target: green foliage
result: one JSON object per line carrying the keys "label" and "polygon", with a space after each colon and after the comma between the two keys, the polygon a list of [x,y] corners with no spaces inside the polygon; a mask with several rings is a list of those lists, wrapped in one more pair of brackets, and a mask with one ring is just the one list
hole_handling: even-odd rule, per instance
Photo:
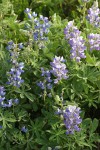
{"label": "green foliage", "polygon": [[[14,104],[11,108],[4,108],[0,107],[0,126],[3,126],[0,129],[0,150],[52,150],[53,147],[56,150],[56,148],[63,150],[96,150],[99,142],[100,144],[100,136],[99,132],[100,124],[100,119],[99,115],[100,111],[100,51],[90,51],[87,40],[87,35],[92,32],[100,34],[100,29],[93,28],[85,18],[87,13],[87,8],[89,8],[93,1],[92,1],[85,6],[84,5],[81,0],[77,1],[59,0],[32,0],[28,1],[24,0],[2,0],[0,3],[0,71],[0,86],[4,86],[6,90],[6,99],[19,98],[19,105]],[[50,31],[48,34],[49,40],[45,42],[45,47],[40,49],[39,44],[34,42],[32,33],[27,31],[25,28],[25,24],[30,25],[30,21],[26,18],[24,14],[24,10],[27,6],[33,9],[32,10],[49,17],[50,21]],[[55,56],[63,56],[66,61],[65,64],[67,65],[69,78],[66,80],[62,80],[50,90],[46,89],[42,90],[37,86],[37,82],[42,80],[43,78],[41,75],[41,67],[44,67],[46,70],[50,68],[50,63]],[[67,17],[71,19],[75,19],[75,23],[82,32],[83,37],[86,41],[87,47],[86,54],[86,58],[79,63],[75,61],[70,59],[70,47],[68,43],[65,39],[64,30],[69,20],[63,18]],[[6,84],[7,80],[7,73],[11,68],[11,63],[8,62],[10,58],[9,53],[6,48],[8,41],[10,41],[13,40],[16,44],[20,43],[24,43],[24,48],[20,50],[20,54],[18,60],[20,62],[25,62],[24,72],[22,76],[24,82],[21,87],[17,88]],[[83,120],[80,126],[82,131],[76,132],[72,135],[65,135],[66,129],[63,122],[63,116],[61,115],[59,116],[55,114],[57,108],[61,108],[65,109],[69,105],[74,105],[79,106],[82,110],[81,117]],[[26,133],[21,131],[21,130],[24,125],[28,130]],[[34,28],[34,24],[32,24],[32,31]],[[64,104],[62,104],[62,97],[64,101]],[[47,96],[51,93],[51,97]],[[80,23],[80,17],[82,21]]]}

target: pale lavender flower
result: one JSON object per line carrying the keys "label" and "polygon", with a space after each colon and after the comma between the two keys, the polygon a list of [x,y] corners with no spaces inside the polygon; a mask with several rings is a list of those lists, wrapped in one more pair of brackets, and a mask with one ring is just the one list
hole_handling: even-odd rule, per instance
{"label": "pale lavender flower", "polygon": [[33,12],[32,15],[33,17],[37,17],[37,13]]}
{"label": "pale lavender flower", "polygon": [[71,47],[71,52],[70,50],[71,55],[71,59],[74,59],[78,62],[80,62],[81,58],[86,58],[86,56],[84,52],[86,49],[85,42],[82,36],[81,37],[81,33],[75,25],[74,27],[74,23],[75,22],[71,21],[69,22],[68,23],[68,24],[64,30],[65,38],[68,40]]}
{"label": "pale lavender flower", "polygon": [[66,129],[66,134],[74,134],[75,131],[80,131],[79,125],[82,121],[82,119],[80,117],[80,112],[81,112],[79,107],[74,106],[70,105],[69,104],[65,111],[63,111],[64,122]]}
{"label": "pale lavender flower", "polygon": [[88,10],[88,14],[86,18],[89,20],[90,24],[91,24],[96,27],[100,27],[100,9],[98,7],[98,3],[99,2],[95,1],[92,7]]}
{"label": "pale lavender flower", "polygon": [[27,13],[29,19],[30,19],[31,21],[32,17],[31,13]]}
{"label": "pale lavender flower", "polygon": [[26,13],[30,13],[31,11],[31,9],[27,8],[26,8],[24,12]]}
{"label": "pale lavender flower", "polygon": [[18,45],[19,49],[22,49],[23,47],[23,43],[19,43]]}
{"label": "pale lavender flower", "polygon": [[55,81],[54,82],[55,84],[59,82],[58,81],[62,80],[63,79],[67,79],[68,77],[67,72],[68,74],[68,70],[66,69],[66,65],[64,63],[65,59],[64,61],[63,57],[58,56],[60,57],[55,56],[55,59],[54,57],[53,62],[50,62],[51,68],[53,68],[49,71],[57,78],[53,80]]}
{"label": "pale lavender flower", "polygon": [[96,34],[90,33],[88,36],[89,46],[90,44],[90,50],[100,50],[100,34]]}

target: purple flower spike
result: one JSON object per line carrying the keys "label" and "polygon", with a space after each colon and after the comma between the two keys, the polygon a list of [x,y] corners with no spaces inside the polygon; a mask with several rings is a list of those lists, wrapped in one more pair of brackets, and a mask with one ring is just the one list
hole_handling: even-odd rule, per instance
{"label": "purple flower spike", "polygon": [[94,34],[92,33],[88,35],[89,45],[90,43],[90,50],[100,50],[100,34]]}
{"label": "purple flower spike", "polygon": [[68,105],[68,108],[64,111],[63,112],[64,122],[67,132],[66,130],[66,134],[74,134],[74,130],[75,131],[79,132],[80,130],[79,125],[82,121],[82,119],[80,119],[80,114],[79,116],[80,112],[81,112],[79,107],[77,108],[76,106]]}
{"label": "purple flower spike", "polygon": [[67,76],[68,70],[66,69],[66,65],[62,62],[64,62],[66,61],[62,58],[64,57],[59,57],[55,56],[55,59],[54,57],[53,62],[50,62],[50,63],[52,70],[49,71],[57,78],[53,80],[55,81],[54,82],[55,84],[59,82],[57,81],[60,81],[62,79],[66,79],[69,77]]}
{"label": "purple flower spike", "polygon": [[[27,15],[29,19],[29,20],[32,24],[30,26],[30,28],[26,28],[33,34],[33,39],[37,44],[38,42],[38,45],[40,49],[45,47],[44,42],[45,41],[46,41],[49,39],[46,37],[49,31],[50,24],[48,18],[43,16],[44,15],[39,15],[41,16],[37,17],[37,13],[31,11],[30,9],[26,8],[25,12]],[[33,29],[32,25],[33,23],[34,24],[34,28]]]}
{"label": "purple flower spike", "polygon": [[93,5],[88,11],[88,13],[87,18],[90,23],[91,24],[96,27],[100,27],[100,9],[98,7],[98,3],[96,0]]}
{"label": "purple flower spike", "polygon": [[65,37],[68,41],[69,39],[69,43],[71,47],[71,52],[70,50],[71,54],[71,57],[70,55],[71,59],[74,59],[78,62],[80,62],[81,58],[86,58],[86,56],[84,52],[86,50],[85,41],[84,41],[82,36],[80,35],[81,33],[78,29],[78,28],[74,26],[74,22],[73,21],[69,21],[71,22],[68,22],[68,24],[64,30]]}
{"label": "purple flower spike", "polygon": [[25,81],[21,79],[21,75],[24,71],[23,72],[24,64],[23,62],[18,63],[17,61],[16,64],[13,65],[10,71],[11,72],[8,72],[9,77],[8,80],[8,84],[18,87],[20,87],[21,83],[22,83]]}

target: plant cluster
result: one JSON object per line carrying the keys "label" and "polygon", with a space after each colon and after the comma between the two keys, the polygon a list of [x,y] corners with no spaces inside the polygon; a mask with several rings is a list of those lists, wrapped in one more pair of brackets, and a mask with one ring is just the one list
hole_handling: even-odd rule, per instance
{"label": "plant cluster", "polygon": [[[100,37],[100,10],[98,6],[98,2],[96,0],[88,10],[87,7],[90,2],[89,0],[79,0],[80,6],[83,6],[76,9],[79,12],[81,17],[73,15],[74,20],[69,21],[68,19],[61,19],[59,15],[55,14],[49,18],[39,14],[29,8],[24,9],[25,17],[23,21],[19,21],[16,14],[14,13],[13,6],[9,0],[8,5],[4,5],[4,1],[0,5],[0,15],[1,19],[0,26],[0,78],[1,76],[0,85],[0,150],[6,150],[4,149],[15,150],[67,150],[94,150],[99,149],[100,137],[99,129],[100,127],[99,119],[100,107]],[[3,6],[6,10],[2,10]]]}

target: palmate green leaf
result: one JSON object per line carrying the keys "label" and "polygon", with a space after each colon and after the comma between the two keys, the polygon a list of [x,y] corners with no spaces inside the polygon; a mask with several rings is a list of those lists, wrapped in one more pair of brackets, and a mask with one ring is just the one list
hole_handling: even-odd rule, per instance
{"label": "palmate green leaf", "polygon": [[86,119],[82,121],[82,122],[83,127],[87,127],[85,128],[89,127],[92,122],[91,118],[86,118]]}
{"label": "palmate green leaf", "polygon": [[62,140],[62,134],[63,136],[65,134],[65,130],[63,130],[59,128],[60,129],[51,130],[53,131],[48,131],[51,135],[49,139],[51,141],[55,140],[56,141],[60,142],[61,138]]}
{"label": "palmate green leaf", "polygon": [[91,133],[92,133],[97,129],[99,122],[95,117],[91,125],[90,132]]}
{"label": "palmate green leaf", "polygon": [[87,54],[86,52],[86,61],[89,66],[95,66],[96,62],[96,58],[95,57],[91,57],[88,52]]}
{"label": "palmate green leaf", "polygon": [[8,122],[16,122],[16,119],[14,118],[6,118],[5,120]]}
{"label": "palmate green leaf", "polygon": [[27,115],[27,111],[21,110],[22,111],[18,112],[18,121],[21,121],[24,117],[25,119]]}
{"label": "palmate green leaf", "polygon": [[100,71],[95,67],[85,66],[84,64],[83,68],[84,66],[83,73],[84,76],[82,76],[88,80],[93,83],[99,80],[100,76]]}
{"label": "palmate green leaf", "polygon": [[1,119],[3,126],[4,130],[6,127],[6,126],[13,127],[9,125],[8,122],[13,122],[11,123],[16,122],[16,119],[14,115],[7,111],[3,114],[1,114],[2,121]]}
{"label": "palmate green leaf", "polygon": [[44,138],[37,138],[36,141],[37,143],[43,145],[48,146],[49,142],[47,138],[46,137]]}

